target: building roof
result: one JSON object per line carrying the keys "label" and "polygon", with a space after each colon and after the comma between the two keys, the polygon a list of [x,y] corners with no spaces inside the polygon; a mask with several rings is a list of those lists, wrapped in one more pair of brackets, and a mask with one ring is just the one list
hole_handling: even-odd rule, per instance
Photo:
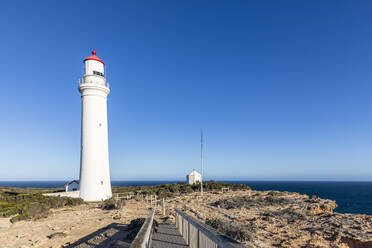
{"label": "building roof", "polygon": [[68,183],[64,186],[65,188],[69,186],[70,184],[75,183],[79,184],[79,181],[78,180],[74,180]]}
{"label": "building roof", "polygon": [[92,52],[92,55],[87,57],[83,62],[87,61],[88,60],[95,60],[101,62],[103,65],[104,63],[100,58],[96,56],[96,52],[94,49]]}

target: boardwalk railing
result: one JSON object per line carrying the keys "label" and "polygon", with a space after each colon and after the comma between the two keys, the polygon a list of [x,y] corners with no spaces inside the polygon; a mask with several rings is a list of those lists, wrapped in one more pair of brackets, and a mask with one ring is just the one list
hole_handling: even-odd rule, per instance
{"label": "boardwalk railing", "polygon": [[205,248],[209,247],[218,248],[246,248],[245,246],[230,238],[226,236],[219,233],[212,228],[177,209],[175,209],[176,215],[176,226],[190,248]]}
{"label": "boardwalk railing", "polygon": [[151,210],[150,214],[149,215],[146,219],[140,230],[135,238],[131,244],[130,248],[147,248],[151,247],[151,242],[152,238],[153,228],[154,210]]}

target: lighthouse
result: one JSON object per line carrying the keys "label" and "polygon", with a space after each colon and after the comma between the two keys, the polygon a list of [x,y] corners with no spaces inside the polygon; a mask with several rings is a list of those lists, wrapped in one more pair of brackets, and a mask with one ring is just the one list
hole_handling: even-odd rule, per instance
{"label": "lighthouse", "polygon": [[85,201],[101,201],[112,197],[109,164],[108,141],[107,103],[107,97],[110,92],[109,86],[106,80],[104,70],[104,63],[100,58],[96,56],[94,49],[91,56],[83,60],[85,68],[84,74],[80,80],[78,89],[81,94],[82,105],[81,124],[81,148],[80,171],[80,180],[79,184],[80,190],[80,197]]}

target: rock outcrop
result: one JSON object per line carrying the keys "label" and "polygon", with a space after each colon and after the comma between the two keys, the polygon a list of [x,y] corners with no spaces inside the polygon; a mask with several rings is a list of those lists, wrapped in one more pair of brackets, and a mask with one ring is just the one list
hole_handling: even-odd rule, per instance
{"label": "rock outcrop", "polygon": [[202,198],[196,193],[177,198],[175,206],[181,208],[187,204],[187,213],[203,221],[213,220],[215,224],[219,219],[224,223],[228,223],[232,226],[245,229],[249,234],[250,239],[240,240],[250,247],[275,247],[294,248],[298,247],[321,248],[331,247],[350,248],[359,248],[372,247],[372,216],[359,214],[341,214],[333,211],[337,208],[336,201],[322,199],[318,197],[289,192],[269,191],[232,191],[224,194],[220,193],[216,194],[208,193]]}

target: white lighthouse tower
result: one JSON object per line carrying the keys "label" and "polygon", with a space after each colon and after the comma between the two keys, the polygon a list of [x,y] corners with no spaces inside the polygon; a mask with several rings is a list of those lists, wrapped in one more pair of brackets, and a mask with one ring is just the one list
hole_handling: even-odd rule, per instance
{"label": "white lighthouse tower", "polygon": [[91,55],[84,60],[85,68],[85,72],[79,83],[79,92],[81,93],[82,105],[81,140],[81,153],[80,176],[80,197],[86,201],[99,201],[111,198],[112,194],[111,187],[109,165],[108,142],[107,107],[107,97],[110,91],[109,86],[104,75],[104,64],[102,60],[96,56],[96,52],[93,50]]}

